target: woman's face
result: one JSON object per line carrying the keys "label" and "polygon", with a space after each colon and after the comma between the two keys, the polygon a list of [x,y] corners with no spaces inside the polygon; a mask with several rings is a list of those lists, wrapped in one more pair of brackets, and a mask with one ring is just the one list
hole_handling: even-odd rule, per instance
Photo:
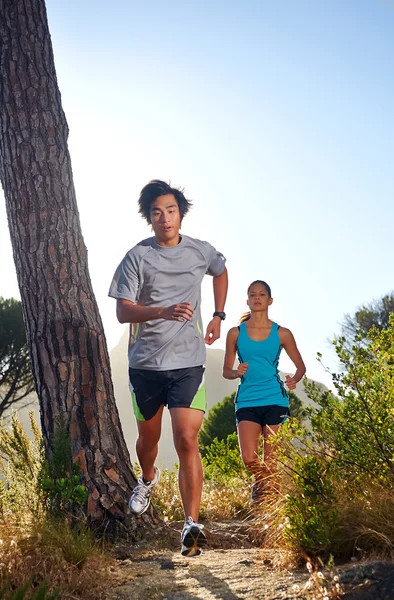
{"label": "woman's face", "polygon": [[248,293],[248,298],[247,303],[252,311],[256,311],[267,310],[269,305],[272,304],[272,298],[270,298],[267,290],[263,284],[257,283],[251,286]]}

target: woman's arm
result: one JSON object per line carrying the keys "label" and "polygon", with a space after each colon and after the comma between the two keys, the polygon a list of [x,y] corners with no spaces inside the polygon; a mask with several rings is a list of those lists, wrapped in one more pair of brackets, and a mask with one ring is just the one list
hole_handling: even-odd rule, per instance
{"label": "woman's arm", "polygon": [[238,366],[238,369],[233,369],[234,364],[236,356],[236,347],[239,333],[238,326],[230,329],[227,335],[226,344],[226,349],[224,361],[223,372],[223,377],[227,379],[235,379],[243,376],[246,372],[248,367],[248,363],[243,363]]}
{"label": "woman's arm", "polygon": [[306,368],[300,353],[297,346],[293,335],[290,330],[281,327],[279,331],[280,331],[280,335],[281,343],[286,352],[296,368],[296,372],[292,377],[287,374],[285,383],[290,390],[295,389],[296,385],[302,378],[305,374]]}

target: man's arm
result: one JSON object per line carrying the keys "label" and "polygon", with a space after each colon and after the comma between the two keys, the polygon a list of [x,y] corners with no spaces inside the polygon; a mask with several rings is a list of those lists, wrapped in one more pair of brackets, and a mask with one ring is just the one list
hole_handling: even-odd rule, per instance
{"label": "man's arm", "polygon": [[[228,285],[228,275],[226,266],[220,276],[213,276],[213,285],[215,308],[215,312],[223,312],[224,310],[227,295]],[[220,337],[221,318],[216,316],[209,323],[206,330],[205,340],[206,344],[210,345]]]}
{"label": "man's arm", "polygon": [[140,323],[152,320],[159,319],[182,321],[190,321],[194,311],[189,302],[176,304],[169,307],[144,307],[124,299],[117,299],[116,311],[118,320],[121,323]]}

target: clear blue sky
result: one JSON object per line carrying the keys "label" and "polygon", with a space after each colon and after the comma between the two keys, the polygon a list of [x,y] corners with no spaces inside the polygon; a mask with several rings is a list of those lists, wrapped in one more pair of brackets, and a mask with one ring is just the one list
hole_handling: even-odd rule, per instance
{"label": "clear blue sky", "polygon": [[[115,302],[106,296],[113,272],[127,250],[151,232],[137,214],[136,203],[140,189],[152,178],[161,178],[183,187],[196,204],[184,222],[183,233],[211,241],[226,257],[231,282],[223,338],[216,347],[223,347],[226,333],[244,310],[247,284],[258,277],[270,282],[275,297],[270,316],[293,331],[312,378],[329,381],[314,358],[320,350],[330,365],[336,367],[328,341],[337,331],[344,314],[394,289],[393,265],[394,182],[394,0],[233,1],[150,2],[118,1],[93,3],[46,1],[58,78],[70,131],[70,149],[83,231],[89,254],[90,272],[111,349],[124,331],[115,319]],[[19,297],[2,201],[0,213],[1,295]],[[206,323],[213,309],[210,280],[204,284],[204,313]],[[291,370],[290,362],[282,360],[281,369]]]}

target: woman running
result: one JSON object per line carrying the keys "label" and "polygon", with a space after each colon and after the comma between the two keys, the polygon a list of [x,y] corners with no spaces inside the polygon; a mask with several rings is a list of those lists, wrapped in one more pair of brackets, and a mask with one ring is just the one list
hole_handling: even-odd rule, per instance
{"label": "woman running", "polygon": [[[254,482],[252,486],[252,501],[260,501],[266,483],[275,470],[274,461],[274,446],[267,442],[270,436],[277,433],[280,424],[284,422],[289,415],[289,398],[278,372],[278,364],[281,351],[283,347],[297,369],[293,376],[287,375],[285,381],[287,388],[293,391],[306,372],[305,366],[291,331],[270,320],[268,316],[268,309],[273,301],[270,287],[265,281],[257,280],[249,285],[247,302],[250,311],[241,317],[239,326],[230,329],[227,336],[223,373],[224,378],[229,379],[241,378],[235,400],[236,419],[241,456],[246,469],[254,475]],[[264,442],[263,461],[259,457],[259,443],[261,434]],[[233,369],[236,355],[240,363],[237,369]]]}

